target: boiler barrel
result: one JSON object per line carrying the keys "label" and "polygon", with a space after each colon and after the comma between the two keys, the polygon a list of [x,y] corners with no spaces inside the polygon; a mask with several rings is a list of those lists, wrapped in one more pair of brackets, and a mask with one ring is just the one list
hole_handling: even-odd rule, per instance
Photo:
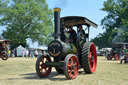
{"label": "boiler barrel", "polygon": [[64,57],[69,54],[76,54],[77,53],[77,49],[75,45],[74,44],[66,43],[63,42],[59,40],[55,40],[51,42],[48,47],[48,51],[50,55],[50,56],[55,57]]}

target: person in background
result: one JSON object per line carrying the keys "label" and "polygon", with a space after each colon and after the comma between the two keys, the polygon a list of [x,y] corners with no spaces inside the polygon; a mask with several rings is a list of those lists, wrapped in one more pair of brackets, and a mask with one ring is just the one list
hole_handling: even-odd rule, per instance
{"label": "person in background", "polygon": [[12,51],[8,50],[8,56],[11,57],[11,52]]}
{"label": "person in background", "polygon": [[31,49],[29,53],[30,57],[35,58],[34,54],[32,50]]}
{"label": "person in background", "polygon": [[36,49],[35,51],[35,57],[39,56],[38,55],[38,51]]}
{"label": "person in background", "polygon": [[22,52],[22,57],[24,57],[24,49]]}
{"label": "person in background", "polygon": [[25,53],[26,53],[26,58],[29,57],[29,51],[27,49]]}
{"label": "person in background", "polygon": [[46,54],[45,50],[42,50],[42,53],[45,57],[46,55]]}
{"label": "person in background", "polygon": [[122,63],[124,59],[124,50],[123,47],[120,51],[120,62],[122,65]]}

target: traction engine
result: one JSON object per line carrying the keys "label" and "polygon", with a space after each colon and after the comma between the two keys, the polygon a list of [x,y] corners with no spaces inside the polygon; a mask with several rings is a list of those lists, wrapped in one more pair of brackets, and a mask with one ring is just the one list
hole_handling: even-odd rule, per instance
{"label": "traction engine", "polygon": [[[60,8],[54,8],[54,21],[55,31],[53,37],[54,35],[54,39],[48,46],[48,54],[46,55],[39,56],[36,62],[36,70],[37,74],[40,78],[44,78],[46,77],[51,73],[52,67],[55,67],[56,71],[60,74],[65,74],[66,78],[69,79],[73,79],[77,77],[79,69],[83,68],[85,73],[92,73],[96,71],[97,59],[96,49],[94,43],[90,42],[89,41],[89,27],[92,26],[96,28],[97,28],[97,24],[96,24],[88,19],[84,17],[78,16],[69,16],[60,18]],[[75,31],[77,31],[76,36],[76,40],[74,43],[71,38],[69,38],[67,30],[69,30],[69,26],[76,27],[80,25],[83,25],[87,27],[85,30],[88,30],[88,33],[78,32],[78,30]]]}

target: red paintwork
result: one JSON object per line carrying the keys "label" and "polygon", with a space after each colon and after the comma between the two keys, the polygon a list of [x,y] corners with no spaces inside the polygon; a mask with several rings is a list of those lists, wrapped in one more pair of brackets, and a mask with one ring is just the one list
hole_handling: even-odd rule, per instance
{"label": "red paintwork", "polygon": [[51,62],[51,60],[49,56],[43,56],[39,63],[40,63],[39,67],[41,75],[45,77],[47,77],[51,71],[51,67],[47,67],[45,64],[46,60],[47,62]]}
{"label": "red paintwork", "polygon": [[[90,45],[89,54],[88,56],[89,60],[90,68],[91,72],[95,72],[96,70],[97,62],[97,58],[96,49],[94,44],[92,44]],[[92,60],[92,58],[93,58],[93,59]]]}
{"label": "red paintwork", "polygon": [[79,66],[78,61],[76,56],[71,56],[68,60],[67,66],[67,70],[68,74],[70,77],[71,78],[73,79],[76,78],[77,74],[78,76],[78,72]]}

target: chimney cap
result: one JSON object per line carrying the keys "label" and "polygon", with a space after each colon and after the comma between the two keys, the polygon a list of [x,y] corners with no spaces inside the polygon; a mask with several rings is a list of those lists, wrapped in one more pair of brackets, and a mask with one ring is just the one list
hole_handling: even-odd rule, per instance
{"label": "chimney cap", "polygon": [[62,10],[59,8],[54,8],[54,12],[60,12]]}

